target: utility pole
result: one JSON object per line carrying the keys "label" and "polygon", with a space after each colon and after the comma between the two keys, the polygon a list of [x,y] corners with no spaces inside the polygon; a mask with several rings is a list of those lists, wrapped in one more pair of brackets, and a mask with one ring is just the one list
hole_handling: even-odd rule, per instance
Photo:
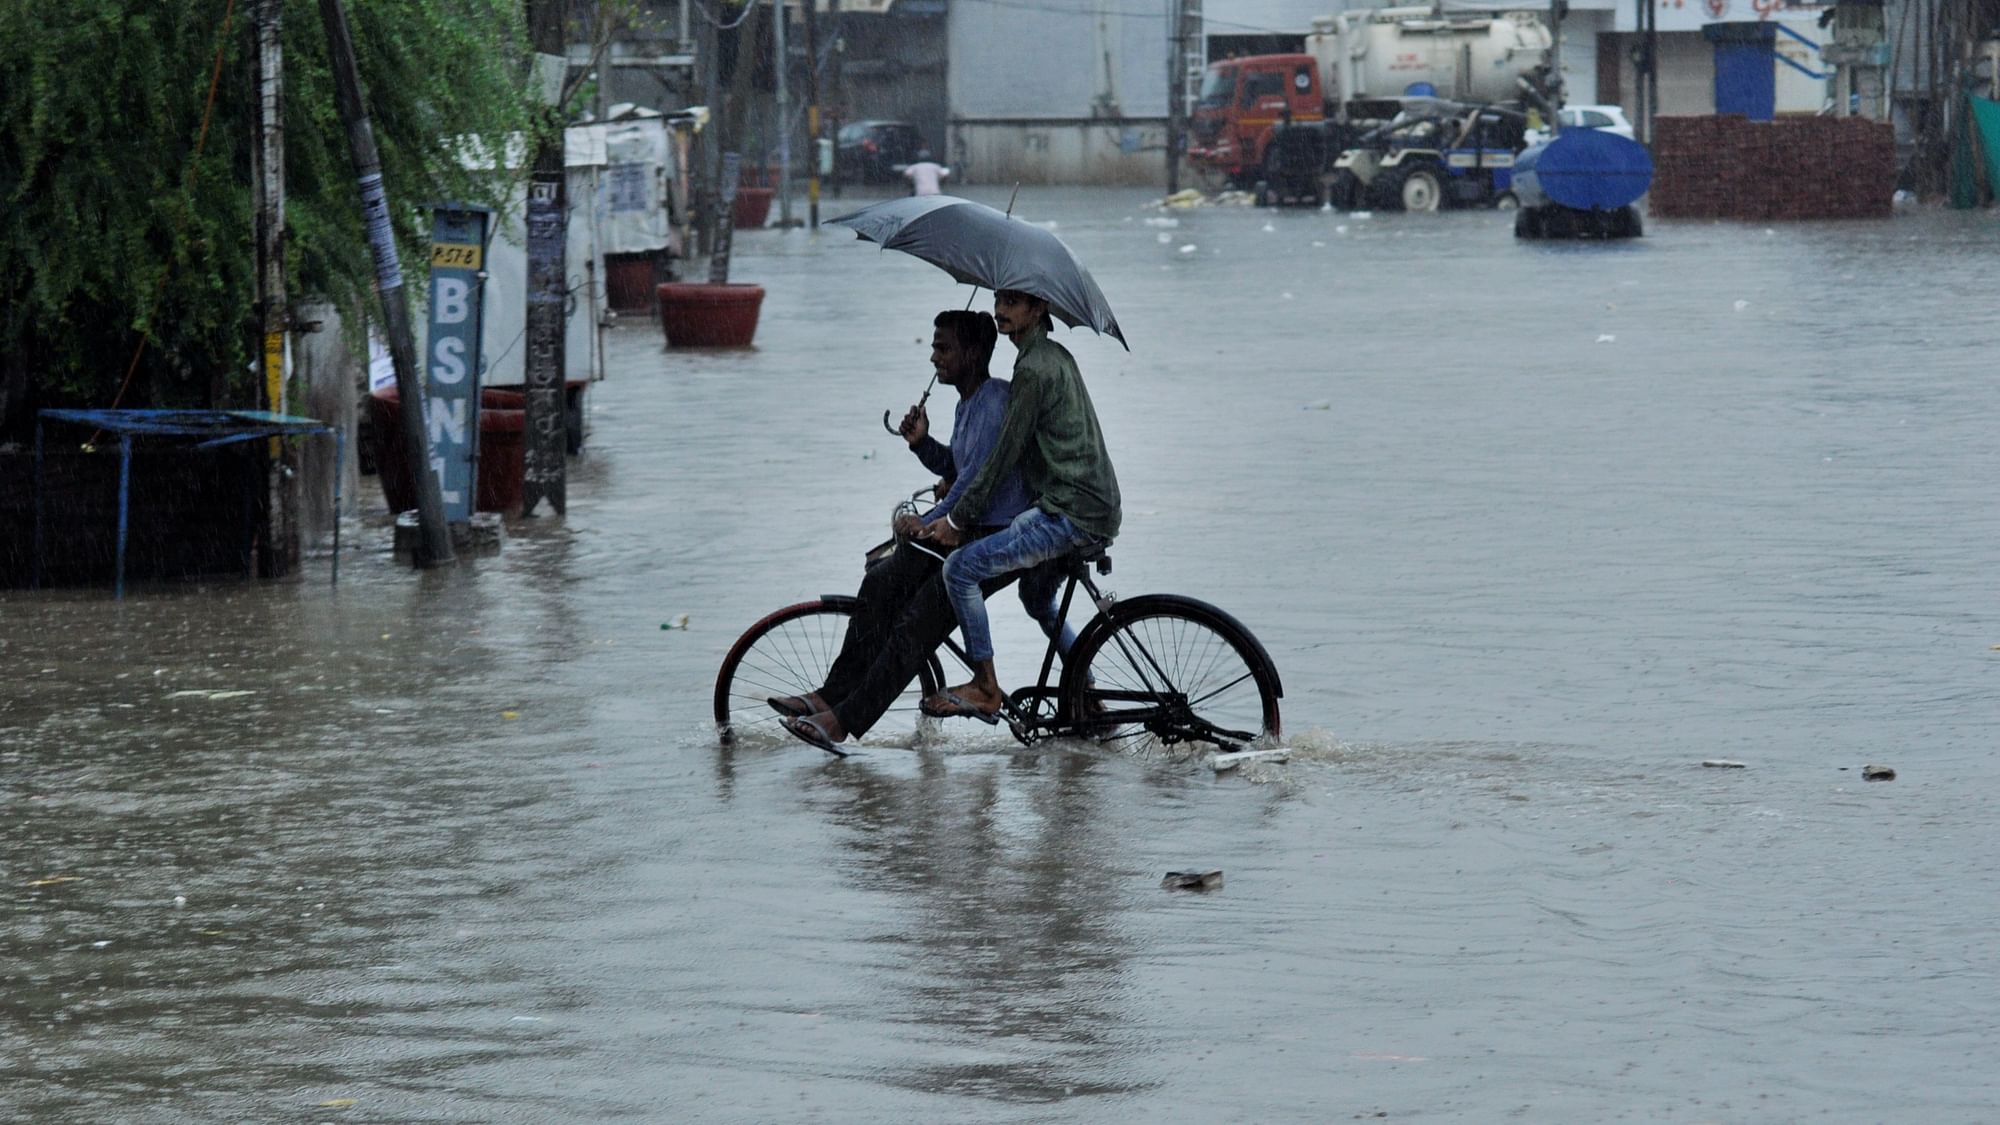
{"label": "utility pole", "polygon": [[385,332],[388,338],[399,393],[404,454],[416,492],[420,536],[414,558],[419,567],[438,566],[455,561],[437,476],[429,470],[430,460],[426,438],[423,382],[416,366],[415,351],[378,154],[356,65],[352,41],[340,0],[319,0],[340,113],[347,130],[361,196],[363,216],[375,267]]}
{"label": "utility pole", "polygon": [[790,188],[790,149],[791,129],[789,121],[787,26],[790,18],[786,0],[772,0],[774,23],[774,52],[776,125],[780,174],[777,187],[780,206],[780,228],[789,228],[792,224]]}
{"label": "utility pole", "polygon": [[[285,358],[288,314],[284,257],[284,172],[282,12],[284,0],[258,0],[252,16],[258,48],[256,73],[259,93],[256,144],[253,161],[257,198],[257,245],[262,403],[273,413],[286,413]],[[293,561],[287,488],[279,460],[283,455],[283,443],[273,438],[268,443],[269,454],[265,543],[269,574],[288,570]]]}
{"label": "utility pole", "polygon": [[[715,231],[712,225],[716,207],[712,188],[716,181],[720,151],[717,139],[723,120],[720,89],[719,55],[719,31],[715,20],[704,10],[697,14],[700,22],[697,61],[702,98],[709,114],[699,136],[699,171],[691,180],[696,198],[694,210],[699,251],[705,255],[713,252]],[[681,0],[685,4],[691,4],[693,0]]]}
{"label": "utility pole", "polygon": [[[1567,84],[1562,69],[1562,26],[1568,10],[1568,0],[1549,0],[1549,10],[1548,14],[1551,43],[1548,58],[1548,99],[1553,107],[1559,110],[1567,99]],[[1559,121],[1552,121],[1547,124],[1551,135],[1559,129]]]}
{"label": "utility pole", "polygon": [[833,194],[837,199],[841,193],[841,174],[838,151],[839,127],[845,123],[846,108],[841,70],[845,45],[842,32],[841,0],[828,0],[833,40],[829,60],[829,84],[831,92],[828,102],[831,118],[827,130],[835,140],[832,179]]}
{"label": "utility pole", "polygon": [[1169,0],[1169,38],[1167,166],[1168,193],[1179,191],[1181,155],[1184,150],[1187,118],[1187,96],[1190,77],[1199,71],[1202,55],[1199,46],[1202,29],[1202,10],[1200,0]]}
{"label": "utility pole", "polygon": [[816,17],[817,0],[804,0],[802,7],[808,64],[806,71],[807,83],[807,135],[809,142],[808,227],[816,229],[819,224],[821,125],[818,70],[818,43]]}
{"label": "utility pole", "polygon": [[[531,516],[544,498],[559,516],[566,513],[565,313],[567,300],[565,273],[567,211],[565,185],[563,121],[559,104],[561,82],[553,82],[557,93],[544,110],[529,181],[526,222],[527,246],[527,282],[525,328],[525,438],[522,516]],[[564,56],[564,5],[561,0],[529,0],[526,14],[531,50],[535,53],[538,72],[545,68],[561,75]]]}

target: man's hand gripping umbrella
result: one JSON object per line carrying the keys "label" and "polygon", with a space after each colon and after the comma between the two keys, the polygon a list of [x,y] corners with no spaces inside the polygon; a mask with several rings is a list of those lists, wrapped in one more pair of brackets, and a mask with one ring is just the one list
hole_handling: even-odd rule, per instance
{"label": "man's hand gripping umbrella", "polygon": [[[1100,288],[1066,245],[1046,228],[1010,217],[1015,199],[1011,198],[1006,212],[949,194],[895,198],[827,222],[854,230],[858,238],[910,254],[939,267],[958,281],[991,290],[1019,290],[1047,300],[1051,313],[1072,327],[1083,325],[1127,344]],[[907,430],[890,424],[890,411],[884,411],[883,428],[902,437]],[[923,409],[935,383],[934,377],[910,416]]]}

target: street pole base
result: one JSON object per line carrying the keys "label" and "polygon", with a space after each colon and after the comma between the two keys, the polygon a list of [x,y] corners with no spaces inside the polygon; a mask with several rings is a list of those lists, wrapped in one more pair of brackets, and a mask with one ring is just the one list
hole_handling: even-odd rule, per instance
{"label": "street pole base", "polygon": [[[470,522],[453,522],[448,524],[454,551],[460,556],[486,556],[500,553],[504,540],[503,522],[498,512],[476,512]],[[397,561],[418,567],[423,538],[418,513],[413,509],[398,514],[395,522],[393,548]]]}

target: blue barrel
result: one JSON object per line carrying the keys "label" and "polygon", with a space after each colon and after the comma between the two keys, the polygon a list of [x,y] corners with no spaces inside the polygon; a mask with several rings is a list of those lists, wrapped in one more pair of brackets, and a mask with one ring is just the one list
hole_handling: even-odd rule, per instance
{"label": "blue barrel", "polygon": [[1578,210],[1617,210],[1633,203],[1648,191],[1654,167],[1645,146],[1608,131],[1573,127],[1527,149],[1516,158],[1511,187],[1523,208],[1554,204]]}

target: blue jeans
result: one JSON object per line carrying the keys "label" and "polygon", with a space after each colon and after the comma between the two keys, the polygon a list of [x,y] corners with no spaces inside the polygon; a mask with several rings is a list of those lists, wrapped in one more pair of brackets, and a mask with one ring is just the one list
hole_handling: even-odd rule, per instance
{"label": "blue jeans", "polygon": [[[1101,545],[1103,539],[1074,527],[1069,518],[1030,507],[1001,531],[961,547],[948,557],[943,568],[944,583],[962,632],[968,657],[976,661],[990,661],[994,654],[981,586],[981,582],[1064,556],[1078,547]],[[1060,634],[1059,646],[1066,653],[1074,635],[1056,618],[1055,590],[1059,576],[1052,572],[1024,576],[1020,595],[1030,614],[1051,637]]]}

